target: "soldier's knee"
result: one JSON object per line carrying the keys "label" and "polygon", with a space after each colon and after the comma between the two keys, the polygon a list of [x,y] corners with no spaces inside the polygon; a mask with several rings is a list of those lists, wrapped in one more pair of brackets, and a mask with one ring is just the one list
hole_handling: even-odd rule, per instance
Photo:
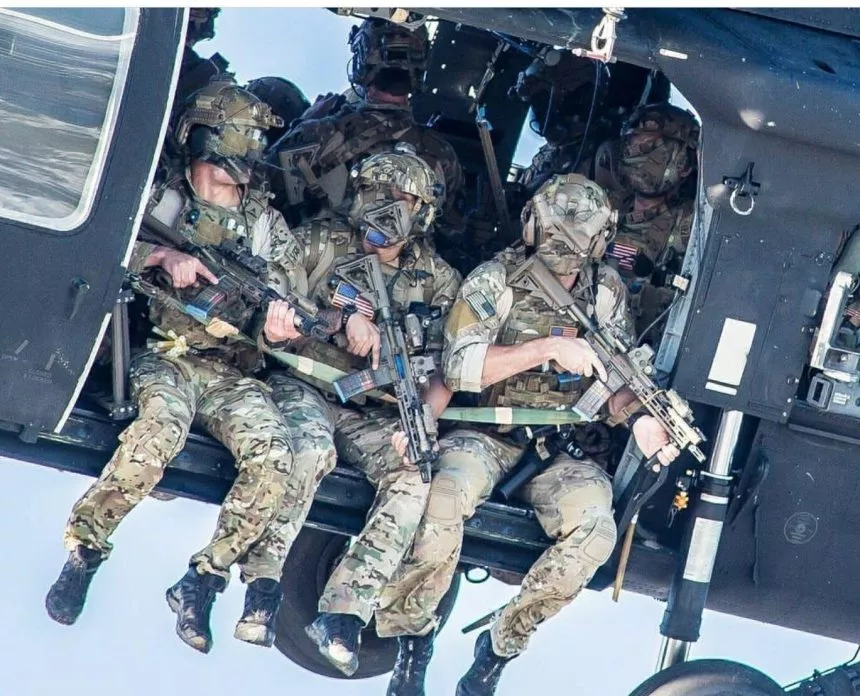
{"label": "soldier's knee", "polygon": [[292,450],[286,437],[281,431],[264,428],[249,431],[248,436],[241,444],[237,456],[237,464],[241,466],[251,462],[255,462],[269,470],[286,475],[292,472],[294,459]]}
{"label": "soldier's knee", "polygon": [[601,515],[584,523],[582,531],[585,536],[579,547],[580,558],[585,565],[594,570],[603,565],[610,557],[615,547],[617,540],[617,529],[612,515]]}
{"label": "soldier's knee", "polygon": [[165,464],[174,458],[182,449],[188,436],[190,427],[186,419],[173,414],[169,410],[165,410],[155,416],[144,413],[121,434],[120,439],[125,445],[133,447],[135,451],[141,451],[147,455],[143,460],[154,459],[160,464]]}
{"label": "soldier's knee", "polygon": [[567,492],[563,492],[557,498],[556,502],[557,520],[557,536],[565,537],[582,527],[583,519],[606,517],[612,520],[612,492],[611,485],[608,480],[596,479],[591,481],[585,486],[578,485]]}
{"label": "soldier's knee", "polygon": [[472,512],[467,501],[468,482],[464,480],[462,474],[454,471],[447,471],[443,470],[434,476],[429,491],[426,507],[426,516],[428,521],[444,525],[450,525],[459,523],[471,516]]}

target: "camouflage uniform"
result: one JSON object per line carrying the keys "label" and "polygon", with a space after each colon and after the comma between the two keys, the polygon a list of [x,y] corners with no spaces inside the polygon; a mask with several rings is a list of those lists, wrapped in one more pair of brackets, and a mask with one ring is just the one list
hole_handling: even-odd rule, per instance
{"label": "camouflage uniform", "polygon": [[325,204],[336,213],[343,214],[349,207],[347,190],[349,168],[370,154],[392,151],[397,142],[407,142],[414,146],[418,155],[428,163],[445,185],[444,224],[455,227],[461,223],[453,204],[463,184],[463,172],[455,151],[447,141],[433,130],[414,121],[410,107],[363,101],[343,105],[336,114],[317,119],[300,121],[272,148],[278,152],[279,164],[284,170],[283,184],[286,206],[301,206],[309,197]]}
{"label": "camouflage uniform", "polygon": [[[611,554],[616,538],[609,476],[595,463],[562,455],[521,490],[518,497],[533,506],[543,529],[556,541],[530,569],[517,596],[504,609],[492,630],[493,650],[506,658],[521,653],[538,624],[554,615],[570,602]],[[455,430],[440,441],[442,456],[433,482],[426,512],[409,555],[384,594],[375,619],[380,636],[429,634],[436,626],[436,610],[456,570],[463,538],[464,524],[516,462],[523,449],[498,430]],[[575,336],[579,326],[570,319],[560,317],[539,298],[507,286],[506,277],[526,258],[520,249],[510,249],[474,270],[463,284],[446,325],[443,366],[447,385],[455,391],[481,392],[483,363],[489,345],[516,345],[541,336]],[[532,371],[511,378],[482,392],[482,401],[489,406],[551,407],[572,402],[588,385],[584,378],[573,392],[562,390],[556,373]],[[613,269],[601,265],[596,272],[596,303],[591,301],[595,280],[591,267],[582,268],[572,293],[585,311],[595,311],[599,320],[629,328],[630,322],[622,280]]]}
{"label": "camouflage uniform", "polygon": [[[681,171],[687,167],[694,171],[698,127],[692,115],[668,104],[641,107],[632,115],[620,139],[604,143],[598,148],[594,165],[594,180],[608,191],[614,209],[619,210],[618,233],[607,249],[606,260],[620,272],[627,285],[638,334],[647,328],[673,302],[674,290],[664,286],[666,274],[680,273],[693,222],[694,198],[686,189]],[[645,146],[635,144],[635,135],[659,133],[659,137]]]}
{"label": "camouflage uniform", "polygon": [[[411,542],[429,491],[429,484],[422,483],[418,467],[405,464],[390,445],[391,437],[400,427],[399,417],[390,409],[378,408],[360,413],[351,408],[328,403],[308,382],[323,386],[312,377],[274,374],[267,381],[291,431],[295,459],[324,462],[310,492],[334,465],[333,439],[339,459],[363,472],[378,491],[364,527],[330,577],[319,602],[319,611],[357,615],[366,624],[372,616],[378,594],[393,574]],[[360,238],[346,222],[335,218],[318,218],[292,232],[293,242],[277,245],[276,260],[284,284],[315,299],[321,306],[332,306],[333,289],[329,281],[337,267],[362,255]],[[406,310],[412,301],[449,308],[461,281],[459,274],[438,257],[416,243],[402,254],[399,267],[382,264],[383,273],[389,280],[389,294],[394,312]],[[343,347],[314,341],[297,341],[293,351],[345,370],[364,366],[365,360],[348,354]],[[300,527],[293,522],[302,513],[288,500],[263,546],[289,549]],[[441,321],[436,338],[437,349],[441,349]]]}
{"label": "camouflage uniform", "polygon": [[[277,512],[297,473],[282,418],[265,386],[247,375],[257,362],[257,350],[230,339],[211,336],[197,322],[168,305],[153,300],[149,317],[160,330],[173,333],[177,349],[184,340],[190,350],[136,356],[131,369],[131,387],[139,408],[139,416],[120,436],[121,443],[100,477],[73,508],[65,534],[66,547],[73,551],[78,544],[100,551],[105,558],[112,549],[108,539],[121,521],[158,484],[168,463],[181,451],[193,422],[198,423],[235,455],[238,475],[225,499],[211,543],[191,558],[191,565],[203,572],[229,578],[231,565],[244,557]],[[281,238],[287,233],[281,216],[253,191],[245,194],[239,209],[224,208],[198,199],[186,177],[155,194],[151,206],[152,215],[200,243],[215,244],[228,237],[249,239],[254,253],[269,256],[273,237]],[[145,242],[136,242],[128,270],[139,273],[155,246]],[[279,578],[281,563],[273,558],[268,564],[257,563],[251,573],[245,573],[246,582],[258,577]],[[235,307],[231,324],[246,325],[251,311],[247,307]],[[172,290],[180,299],[193,290]]]}

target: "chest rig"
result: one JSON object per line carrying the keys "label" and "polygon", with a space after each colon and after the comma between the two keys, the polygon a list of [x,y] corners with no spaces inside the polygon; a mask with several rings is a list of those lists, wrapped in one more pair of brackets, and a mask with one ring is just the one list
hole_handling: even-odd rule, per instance
{"label": "chest rig", "polygon": [[[435,278],[435,265],[432,254],[413,252],[415,256],[401,261],[402,267],[395,267],[385,264],[381,265],[391,303],[392,313],[398,321],[405,315],[412,302],[431,303],[434,294]],[[345,335],[341,333],[331,337],[330,342],[316,341],[303,341],[295,348],[298,354],[312,359],[346,372],[362,369],[367,366],[367,359],[352,355],[346,349]],[[330,253],[332,246],[342,251],[325,264],[325,273],[321,275],[321,280],[311,284],[313,298],[326,307],[335,307],[334,297],[338,283],[333,271],[339,264],[364,255],[362,251],[356,252],[356,247],[360,248],[360,243],[353,238],[348,242],[341,239],[341,245],[334,244],[335,236],[334,231],[329,238],[328,250],[320,257],[325,260]],[[431,333],[432,325],[426,332],[426,349],[441,351],[442,341],[442,328],[440,323]],[[328,384],[311,376],[296,373],[297,377],[325,390],[330,390]],[[311,276],[316,278],[318,269],[306,264]],[[404,250],[404,256],[410,254],[410,250]]]}
{"label": "chest rig", "polygon": [[[559,373],[547,365],[540,368],[520,373],[493,386],[484,392],[484,405],[491,406],[546,408],[571,407],[590,384],[591,380],[567,373]],[[537,338],[555,336],[575,339],[581,335],[581,327],[578,322],[555,311],[540,298],[527,291],[514,289],[512,307],[500,330],[496,345],[518,345]],[[586,312],[591,290],[589,286],[591,274],[584,269],[580,274],[586,282],[578,282],[572,291],[578,303]],[[509,274],[516,268],[516,264],[507,268]]]}
{"label": "chest rig", "polygon": [[[206,202],[197,197],[185,181],[180,186],[167,189],[156,200],[150,211],[158,218],[160,209],[171,213],[172,220],[163,222],[171,225],[192,243],[199,246],[218,246],[229,240],[251,248],[250,235],[257,221],[267,211],[267,200],[263,194],[248,192],[238,208],[230,209]],[[257,308],[248,305],[236,294],[229,293],[226,288],[202,282],[188,288],[174,289],[168,278],[162,278],[160,284],[176,299],[184,304],[193,306],[210,317],[216,316],[246,333]],[[238,350],[238,345],[228,339],[218,338],[207,333],[202,324],[174,308],[154,301],[150,310],[151,321],[164,330],[171,330],[186,337],[188,344],[197,350],[225,349]]]}

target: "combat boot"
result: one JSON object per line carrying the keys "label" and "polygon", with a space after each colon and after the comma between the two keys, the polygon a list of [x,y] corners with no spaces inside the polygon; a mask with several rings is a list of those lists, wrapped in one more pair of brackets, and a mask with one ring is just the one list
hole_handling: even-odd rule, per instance
{"label": "combat boot", "polygon": [[348,614],[326,613],[321,613],[312,624],[306,628],[306,632],[318,647],[320,653],[324,656],[339,670],[347,676],[352,676],[358,668],[358,657],[361,640],[361,631],[365,624],[356,616]]}
{"label": "combat boot", "polygon": [[401,636],[397,638],[398,646],[398,653],[386,696],[425,696],[425,681],[427,669],[433,653],[434,641],[434,632],[426,636]]}
{"label": "combat boot", "polygon": [[195,567],[190,567],[184,576],[166,592],[166,599],[171,609],[177,616],[176,631],[181,640],[193,648],[203,653],[208,653],[213,645],[210,625],[211,610],[217,593],[223,592],[226,586],[226,579],[217,575],[206,573],[198,573]]}
{"label": "combat boot", "polygon": [[513,659],[499,656],[494,652],[489,631],[485,631],[477,639],[474,653],[475,659],[469,670],[458,683],[455,696],[491,696],[495,694],[504,666]]}
{"label": "combat boot", "polygon": [[283,596],[282,590],[278,581],[272,579],[262,578],[250,583],[247,587],[243,613],[234,631],[234,637],[245,642],[265,647],[271,647],[275,638],[275,621]]}
{"label": "combat boot", "polygon": [[75,550],[71,552],[57,580],[51,587],[46,597],[45,604],[47,612],[52,619],[61,624],[68,625],[74,624],[84,607],[88,590],[93,577],[103,560],[100,551],[88,548],[82,545],[78,545]]}

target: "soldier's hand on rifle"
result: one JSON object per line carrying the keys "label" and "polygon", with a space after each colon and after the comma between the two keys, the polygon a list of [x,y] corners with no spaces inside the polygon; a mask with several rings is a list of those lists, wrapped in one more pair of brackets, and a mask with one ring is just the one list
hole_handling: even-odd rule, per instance
{"label": "soldier's hand on rifle", "polygon": [[295,325],[295,311],[288,302],[280,300],[275,300],[269,303],[264,328],[265,338],[271,343],[277,343],[285,341],[293,340],[301,336]]}
{"label": "soldier's hand on rifle", "polygon": [[355,312],[348,320],[346,326],[347,350],[352,354],[364,357],[371,353],[371,365],[373,369],[377,369],[379,365],[380,343],[380,332],[374,323],[364,315]]}
{"label": "soldier's hand on rifle", "polygon": [[674,445],[670,443],[669,435],[657,419],[649,415],[640,418],[633,424],[632,431],[636,444],[647,459],[656,454],[661,465],[667,466],[680,455],[679,449]]}
{"label": "soldier's hand on rifle", "polygon": [[551,359],[555,362],[565,371],[586,377],[590,377],[595,374],[603,381],[607,380],[608,376],[605,368],[594,351],[585,339],[557,337],[553,339]]}
{"label": "soldier's hand on rifle", "polygon": [[147,258],[145,266],[160,266],[170,275],[173,287],[178,288],[190,287],[196,283],[198,275],[213,284],[218,284],[218,279],[201,261],[194,257],[179,251],[165,247],[159,247]]}
{"label": "soldier's hand on rifle", "polygon": [[405,432],[401,431],[397,431],[392,435],[391,444],[396,452],[402,459],[404,464],[407,465],[411,464],[411,463],[406,453],[409,440]]}

